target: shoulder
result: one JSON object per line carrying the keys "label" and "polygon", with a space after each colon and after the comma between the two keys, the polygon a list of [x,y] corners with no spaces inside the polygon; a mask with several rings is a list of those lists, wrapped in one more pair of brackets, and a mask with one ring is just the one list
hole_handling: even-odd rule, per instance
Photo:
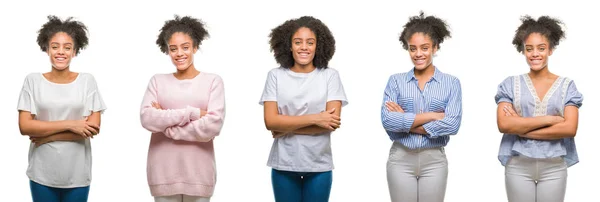
{"label": "shoulder", "polygon": [[26,75],[25,80],[27,82],[34,82],[38,81],[42,79],[42,73],[30,73]]}
{"label": "shoulder", "polygon": [[215,82],[221,82],[222,84],[223,80],[222,77],[219,75],[215,73],[206,72],[202,72],[201,75],[202,77],[207,79],[208,80]]}

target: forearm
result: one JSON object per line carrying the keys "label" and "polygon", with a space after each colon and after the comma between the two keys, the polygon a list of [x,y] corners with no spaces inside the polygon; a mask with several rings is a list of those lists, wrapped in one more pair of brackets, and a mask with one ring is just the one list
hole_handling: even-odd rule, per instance
{"label": "forearm", "polygon": [[265,117],[266,126],[268,130],[280,132],[289,132],[294,131],[305,128],[310,126],[314,126],[320,128],[320,127],[313,125],[315,124],[313,114],[308,115],[294,116],[281,115],[277,115],[270,119]]}
{"label": "forearm", "polygon": [[425,130],[423,126],[417,126],[419,127],[411,128],[410,132],[412,133],[426,135],[428,134]]}
{"label": "forearm", "polygon": [[327,132],[331,132],[331,130],[327,129],[315,125],[311,126],[304,127],[287,133],[291,133],[305,135],[316,135],[321,134]]}
{"label": "forearm", "polygon": [[49,138],[53,141],[74,141],[86,139],[87,138],[82,136],[71,132],[61,132],[49,136],[45,138]]}
{"label": "forearm", "polygon": [[62,132],[68,131],[70,126],[70,121],[51,121],[29,120],[20,121],[19,128],[20,126],[20,131],[22,135],[27,135],[31,137],[45,137]]}
{"label": "forearm", "polygon": [[577,126],[573,126],[573,125],[566,122],[562,122],[564,123],[560,123],[547,127],[541,128],[528,132],[520,136],[532,139],[543,140],[553,140],[565,138],[570,138],[576,136]]}
{"label": "forearm", "polygon": [[424,113],[416,114],[415,117],[413,124],[411,126],[411,133],[412,131],[412,130],[421,126],[427,123],[435,120],[431,112],[427,112],[429,113]]}
{"label": "forearm", "polygon": [[500,119],[498,124],[500,132],[508,134],[513,134],[522,135],[529,132],[546,127],[551,126],[554,122],[550,121],[553,117],[549,116],[527,117],[509,116],[505,116]]}
{"label": "forearm", "polygon": [[164,110],[160,109],[156,109],[150,106],[144,106],[141,110],[140,118],[142,126],[146,129],[152,132],[161,132],[165,130],[169,127],[176,126],[182,126],[188,123],[193,120],[197,120],[200,116],[200,109],[192,107],[188,107],[181,109],[170,109]]}

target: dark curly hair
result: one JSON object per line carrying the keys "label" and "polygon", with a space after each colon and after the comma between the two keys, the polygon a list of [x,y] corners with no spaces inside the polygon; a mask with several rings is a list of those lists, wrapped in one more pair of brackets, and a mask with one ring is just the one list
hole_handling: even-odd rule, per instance
{"label": "dark curly hair", "polygon": [[437,47],[438,51],[440,48],[440,44],[447,38],[451,38],[450,32],[447,25],[445,21],[441,19],[434,16],[425,16],[422,10],[419,15],[410,17],[408,22],[404,25],[404,28],[399,38],[401,42],[404,49],[408,51],[408,40],[416,33],[422,33],[430,37],[433,43],[433,47]]}
{"label": "dark curly hair", "polygon": [[38,32],[37,42],[40,47],[42,51],[47,52],[50,40],[56,33],[63,32],[67,34],[71,37],[74,42],[74,48],[76,56],[82,48],[83,49],[88,45],[87,28],[84,24],[78,21],[74,21],[72,16],[63,21],[55,15],[51,15],[47,17],[49,22],[46,22]]}
{"label": "dark curly hair", "polygon": [[560,20],[552,18],[548,16],[541,16],[536,20],[527,15],[521,18],[522,24],[518,28],[513,39],[512,43],[516,48],[518,52],[522,52],[524,48],[524,43],[527,37],[532,33],[538,33],[547,38],[550,44],[549,45],[551,50],[555,48],[559,43],[561,39],[565,38],[565,33],[560,25],[564,25]]}
{"label": "dark curly hair", "polygon": [[160,30],[160,33],[156,42],[160,49],[162,53],[168,54],[168,41],[174,33],[180,32],[184,33],[188,35],[192,38],[194,47],[198,48],[203,40],[210,36],[204,26],[204,24],[201,20],[188,16],[180,17],[177,15],[175,15],[175,19],[166,21],[164,25]]}
{"label": "dark curly hair", "polygon": [[292,45],[292,37],[300,28],[304,27],[310,29],[315,34],[317,43],[313,64],[317,68],[327,68],[329,62],[333,56],[335,51],[335,40],[329,28],[321,21],[311,16],[305,16],[298,18],[289,20],[280,25],[272,30],[269,36],[270,38],[270,48],[274,55],[276,61],[284,68],[290,68],[296,63],[290,50]]}

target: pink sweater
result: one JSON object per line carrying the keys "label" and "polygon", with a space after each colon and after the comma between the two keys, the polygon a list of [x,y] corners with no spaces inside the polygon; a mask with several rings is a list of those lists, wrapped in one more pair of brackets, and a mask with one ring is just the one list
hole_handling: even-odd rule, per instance
{"label": "pink sweater", "polygon": [[[140,112],[141,123],[144,128],[152,132],[147,161],[147,178],[152,196],[165,196],[179,194],[207,197],[212,196],[216,182],[216,173],[213,143],[213,138],[219,134],[223,124],[225,113],[224,88],[222,79],[218,75],[202,72],[193,79],[179,80],[172,74],[158,74],[152,77],[149,84],[143,100]],[[154,109],[151,104],[153,101],[159,103],[164,110]],[[200,117],[200,109],[207,111],[206,115]]]}

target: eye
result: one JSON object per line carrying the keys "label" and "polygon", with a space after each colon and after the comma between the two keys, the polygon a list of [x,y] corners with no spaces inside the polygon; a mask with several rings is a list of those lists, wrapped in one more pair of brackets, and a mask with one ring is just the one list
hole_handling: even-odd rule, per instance
{"label": "eye", "polygon": [[71,50],[71,47],[67,47],[64,49],[68,50]]}
{"label": "eye", "polygon": [[175,52],[177,50],[175,48],[171,48],[170,50],[171,52]]}
{"label": "eye", "polygon": [[531,52],[533,50],[531,48],[527,48],[526,50],[527,52]]}
{"label": "eye", "polygon": [[423,49],[422,47],[423,51],[427,51],[428,49],[428,47],[424,47]]}
{"label": "eye", "polygon": [[416,51],[416,48],[412,47],[408,49],[412,52]]}
{"label": "eye", "polygon": [[183,47],[183,49],[187,51],[189,48],[190,47]]}
{"label": "eye", "polygon": [[293,43],[296,45],[300,45],[300,43],[301,42],[297,41]]}
{"label": "eye", "polygon": [[544,51],[546,49],[543,47],[539,49],[541,50],[539,51]]}

